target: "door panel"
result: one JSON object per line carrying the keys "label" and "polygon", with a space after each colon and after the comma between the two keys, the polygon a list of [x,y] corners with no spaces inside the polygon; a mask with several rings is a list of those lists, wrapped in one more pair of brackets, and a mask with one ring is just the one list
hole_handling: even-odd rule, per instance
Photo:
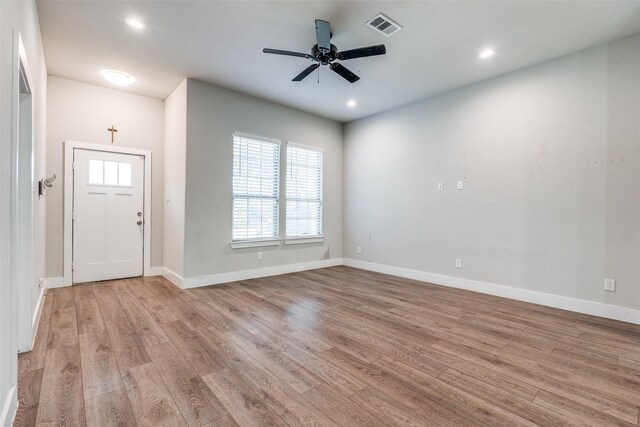
{"label": "door panel", "polygon": [[144,160],[142,156],[80,149],[74,149],[73,249],[73,283],[77,283],[139,276],[143,274],[144,211]]}

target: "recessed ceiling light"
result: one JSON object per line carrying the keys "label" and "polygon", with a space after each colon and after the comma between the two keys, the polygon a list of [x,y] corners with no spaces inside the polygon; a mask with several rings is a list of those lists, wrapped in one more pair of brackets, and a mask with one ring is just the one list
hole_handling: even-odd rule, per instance
{"label": "recessed ceiling light", "polygon": [[131,84],[135,81],[134,77],[126,73],[120,71],[114,70],[104,70],[100,72],[104,79],[115,85],[122,86],[126,86]]}
{"label": "recessed ceiling light", "polygon": [[479,58],[484,59],[492,57],[495,53],[495,49],[491,48],[487,48],[483,50],[478,54],[478,56]]}
{"label": "recessed ceiling light", "polygon": [[146,25],[141,21],[136,19],[130,18],[132,19],[128,19],[125,21],[127,25],[133,28],[141,30],[146,28]]}
{"label": "recessed ceiling light", "polygon": [[356,106],[357,106],[357,102],[354,100],[348,100],[346,104],[348,107],[353,108]]}

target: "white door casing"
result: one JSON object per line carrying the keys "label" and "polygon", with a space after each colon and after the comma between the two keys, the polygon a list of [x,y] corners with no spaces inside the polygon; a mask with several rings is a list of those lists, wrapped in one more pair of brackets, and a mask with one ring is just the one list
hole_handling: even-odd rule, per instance
{"label": "white door casing", "polygon": [[144,156],[75,148],[73,154],[73,283],[77,283],[139,276],[143,274],[144,240],[144,195],[145,165]]}

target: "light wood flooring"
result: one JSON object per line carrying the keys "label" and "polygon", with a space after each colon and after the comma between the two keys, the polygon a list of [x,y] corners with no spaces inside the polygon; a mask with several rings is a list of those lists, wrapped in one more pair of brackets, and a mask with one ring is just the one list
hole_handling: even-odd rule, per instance
{"label": "light wood flooring", "polygon": [[621,425],[638,426],[640,399],[640,326],[344,267],[337,267],[182,291],[162,278],[140,278],[83,285],[52,290],[46,298],[34,350],[19,357],[19,410],[15,425],[124,426],[142,425],[239,426],[283,425],[378,426]]}

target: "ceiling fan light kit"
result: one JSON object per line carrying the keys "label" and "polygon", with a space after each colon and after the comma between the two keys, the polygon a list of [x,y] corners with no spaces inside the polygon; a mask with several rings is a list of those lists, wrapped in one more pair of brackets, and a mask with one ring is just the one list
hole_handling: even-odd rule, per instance
{"label": "ceiling fan light kit", "polygon": [[386,49],[384,44],[353,49],[345,51],[339,51],[337,47],[331,43],[332,34],[329,21],[316,19],[315,23],[317,44],[312,47],[310,54],[267,48],[263,49],[264,53],[298,57],[315,62],[291,80],[297,82],[301,81],[321,66],[329,66],[330,69],[351,83],[357,82],[360,78],[340,63],[335,61],[342,61],[373,56],[382,55],[386,53]]}

